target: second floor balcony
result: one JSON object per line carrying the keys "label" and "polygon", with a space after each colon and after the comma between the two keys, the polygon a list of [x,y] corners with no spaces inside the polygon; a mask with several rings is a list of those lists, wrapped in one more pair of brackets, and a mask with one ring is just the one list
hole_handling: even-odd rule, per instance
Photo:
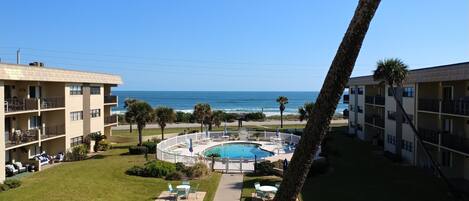
{"label": "second floor balcony", "polygon": [[469,100],[449,100],[429,99],[419,99],[418,109],[424,111],[436,112],[450,114],[469,116]]}
{"label": "second floor balcony", "polygon": [[451,149],[467,154],[469,154],[469,139],[461,135],[459,135],[442,131],[441,131],[419,127],[419,134],[422,140],[426,141],[430,143]]}
{"label": "second floor balcony", "polygon": [[365,115],[365,121],[366,123],[374,125],[379,127],[384,128],[384,124],[385,124],[384,118],[380,117],[382,116],[376,115]]}
{"label": "second floor balcony", "polygon": [[41,105],[41,109],[45,109],[60,108],[65,107],[65,98],[63,97],[54,97],[50,98],[41,98],[40,101]]}
{"label": "second floor balcony", "polygon": [[385,103],[385,97],[381,96],[365,96],[365,103],[370,104],[379,105],[383,105],[384,107]]}
{"label": "second floor balcony", "polygon": [[113,103],[117,104],[117,96],[111,95],[107,96],[104,96],[104,103],[107,104],[115,104]]}
{"label": "second floor balcony", "polygon": [[41,139],[45,139],[65,134],[65,124],[61,124],[57,125],[47,126],[43,129],[44,133],[42,133],[41,138]]}
{"label": "second floor balcony", "polygon": [[105,125],[112,124],[117,124],[118,120],[117,119],[117,115],[109,115],[111,116],[104,117],[104,123]]}
{"label": "second floor balcony", "polygon": [[6,148],[28,143],[36,141],[40,140],[39,139],[39,129],[27,129],[23,130],[21,129],[17,129],[19,130],[15,130],[12,132],[6,131],[5,134],[5,144]]}

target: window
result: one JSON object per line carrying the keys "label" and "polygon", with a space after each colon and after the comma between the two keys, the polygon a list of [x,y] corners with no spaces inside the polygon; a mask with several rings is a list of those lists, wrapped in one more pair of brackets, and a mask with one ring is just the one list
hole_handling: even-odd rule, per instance
{"label": "window", "polygon": [[361,95],[363,94],[363,88],[359,87],[358,90],[358,94]]}
{"label": "window", "polygon": [[70,88],[70,95],[82,95],[82,86],[80,85],[71,85]]}
{"label": "window", "polygon": [[100,109],[92,109],[91,112],[91,116],[92,118],[96,117],[100,117]]}
{"label": "window", "polygon": [[70,146],[73,147],[79,145],[83,143],[83,136],[81,136],[77,137],[71,138],[71,141]]}
{"label": "window", "polygon": [[396,145],[396,137],[392,135],[387,135],[387,140],[388,144],[391,144]]}
{"label": "window", "polygon": [[363,109],[359,106],[357,106],[357,112],[359,113],[363,113]]}
{"label": "window", "polygon": [[38,128],[42,127],[41,117],[39,116],[32,116],[30,117],[29,128],[32,129]]}
{"label": "window", "polygon": [[350,94],[351,92],[351,94],[355,94],[356,92],[355,88],[351,88]]}
{"label": "window", "polygon": [[403,149],[409,152],[412,152],[413,150],[413,143],[409,141],[403,140]]}
{"label": "window", "polygon": [[100,86],[91,86],[90,89],[90,93],[93,95],[99,95],[100,93],[100,88],[101,90]]}
{"label": "window", "polygon": [[415,92],[413,87],[405,87],[403,91],[403,97],[414,97],[414,92]]}
{"label": "window", "polygon": [[75,112],[71,112],[70,115],[71,121],[73,121],[82,120],[83,118],[83,111],[79,111]]}

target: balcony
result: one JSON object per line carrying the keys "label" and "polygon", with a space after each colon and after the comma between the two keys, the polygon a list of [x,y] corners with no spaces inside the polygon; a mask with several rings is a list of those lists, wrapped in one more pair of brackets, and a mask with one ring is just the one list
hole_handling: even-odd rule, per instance
{"label": "balcony", "polygon": [[418,108],[419,110],[435,112],[439,112],[439,107],[440,101],[437,99],[419,99]]}
{"label": "balcony", "polygon": [[384,124],[385,124],[384,118],[383,118],[378,115],[365,115],[365,121],[366,123],[374,125],[379,127],[384,128]]}
{"label": "balcony", "polygon": [[41,98],[41,109],[46,109],[61,108],[65,107],[65,101],[64,97],[55,97],[51,98]]}
{"label": "balcony", "polygon": [[365,103],[370,104],[379,105],[383,105],[384,107],[385,103],[385,97],[381,96],[365,96]]}
{"label": "balcony", "polygon": [[10,99],[5,99],[4,103],[5,109],[5,113],[16,112],[26,111],[33,110],[37,110],[38,108],[38,99],[34,98],[8,98]]}
{"label": "balcony", "polygon": [[344,94],[346,95],[343,95],[343,104],[348,104],[350,100],[350,96],[348,94]]}
{"label": "balcony", "polygon": [[435,144],[451,149],[468,154],[469,154],[469,139],[463,136],[435,130],[422,128],[419,128],[419,133],[422,140]]}
{"label": "balcony", "polygon": [[104,121],[105,125],[112,124],[117,124],[118,120],[117,122],[117,115],[110,115],[112,116],[108,116],[104,118]]}
{"label": "balcony", "polygon": [[107,104],[117,104],[117,96],[104,96],[104,103]]}
{"label": "balcony", "polygon": [[441,105],[442,113],[454,114],[463,115],[469,115],[469,101],[465,100],[443,100],[442,102],[441,100]]}
{"label": "balcony", "polygon": [[65,124],[61,124],[61,125],[50,126],[46,126],[44,129],[44,133],[41,135],[41,139],[45,139],[65,134]]}
{"label": "balcony", "polygon": [[5,132],[5,135],[7,138],[5,142],[5,144],[6,148],[7,148],[24,144],[31,142],[38,141],[39,129],[32,129],[28,130],[16,130],[13,132]]}

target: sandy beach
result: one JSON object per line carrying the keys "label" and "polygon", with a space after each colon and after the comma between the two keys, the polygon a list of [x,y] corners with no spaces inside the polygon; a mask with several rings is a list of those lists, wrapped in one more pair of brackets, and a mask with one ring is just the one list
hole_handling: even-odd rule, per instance
{"label": "sandy beach", "polygon": [[[247,122],[243,122],[243,126],[257,126],[261,127],[263,126],[280,125],[280,121],[278,120],[270,120],[266,121],[260,122],[251,121]],[[200,124],[196,123],[174,123],[172,124],[168,124],[166,128],[196,128],[200,127]],[[306,124],[306,121],[284,121],[284,125],[291,125]],[[332,120],[331,124],[347,124],[348,121],[345,119],[339,119],[335,120]],[[125,130],[129,129],[129,125],[117,125],[119,126],[113,127],[113,130]],[[160,127],[156,124],[149,124],[145,127],[148,128],[158,128]],[[232,123],[227,123],[227,126],[238,126],[238,122],[230,122]]]}

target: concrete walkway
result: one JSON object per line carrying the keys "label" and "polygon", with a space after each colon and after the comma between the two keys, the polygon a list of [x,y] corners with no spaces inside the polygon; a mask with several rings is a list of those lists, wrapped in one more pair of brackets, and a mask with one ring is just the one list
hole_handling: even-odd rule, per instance
{"label": "concrete walkway", "polygon": [[220,180],[215,196],[214,201],[239,201],[241,197],[241,194],[243,186],[243,174],[223,174]]}

